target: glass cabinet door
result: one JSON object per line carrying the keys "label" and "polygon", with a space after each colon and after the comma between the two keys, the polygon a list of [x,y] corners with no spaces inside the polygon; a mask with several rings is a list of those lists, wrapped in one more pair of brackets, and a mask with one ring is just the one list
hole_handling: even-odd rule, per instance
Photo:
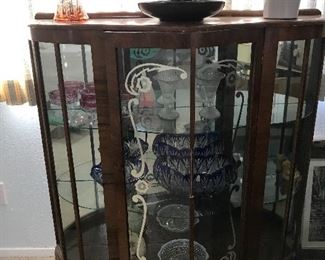
{"label": "glass cabinet door", "polygon": [[[124,173],[128,220],[130,254],[132,259],[190,259],[190,254],[196,259],[237,259],[238,251],[237,245],[239,236],[241,209],[241,193],[243,184],[246,132],[252,47],[251,43],[204,47],[196,49],[194,75],[191,75],[191,49],[133,48],[121,48],[117,50],[121,121],[122,128]],[[191,79],[195,79],[195,100],[191,102]],[[191,116],[193,121],[191,135]]]}
{"label": "glass cabinet door", "polygon": [[99,143],[97,119],[95,87],[93,81],[93,74],[90,45],[83,45],[40,43],[39,46],[44,85],[45,108],[47,112],[48,125],[53,156],[52,177],[55,181],[59,205],[59,215],[61,219],[56,220],[57,229],[63,231],[63,237],[61,237],[61,248],[66,259],[108,259],[108,253],[106,237],[106,229],[104,213],[104,198],[103,194],[101,161],[99,151]]}
{"label": "glass cabinet door", "polygon": [[[297,40],[295,41],[281,41],[278,45],[278,51],[273,99],[269,146],[264,197],[264,206],[262,240],[260,258],[269,260],[286,259],[295,259],[300,248],[301,238],[306,236],[306,224],[313,220],[309,213],[303,219],[304,191],[308,175],[308,167],[310,160],[310,152],[313,134],[313,126],[315,118],[315,106],[319,84],[316,80],[320,78],[319,69],[322,65],[320,54],[322,40]],[[306,198],[312,196],[306,192]]]}

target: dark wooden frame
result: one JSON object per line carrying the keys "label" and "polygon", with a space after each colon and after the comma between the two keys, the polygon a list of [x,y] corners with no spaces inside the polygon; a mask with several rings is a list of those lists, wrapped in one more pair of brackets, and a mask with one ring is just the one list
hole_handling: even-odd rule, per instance
{"label": "dark wooden frame", "polygon": [[[110,259],[129,260],[128,229],[124,179],[121,174],[116,174],[123,171],[119,85],[116,49],[133,47],[188,48],[192,50],[192,58],[194,48],[200,47],[249,42],[253,43],[252,69],[249,92],[247,147],[246,156],[241,224],[241,237],[240,241],[241,259],[258,259],[265,179],[265,175],[259,173],[265,172],[270,132],[271,110],[274,90],[275,68],[278,42],[285,40],[307,40],[307,47],[310,39],[317,39],[325,37],[325,19],[317,18],[318,12],[310,10],[304,14],[312,16],[295,21],[267,21],[257,17],[251,19],[251,23],[240,22],[236,17],[245,16],[247,21],[248,13],[230,12],[219,22],[212,20],[206,24],[174,24],[170,26],[163,24],[155,23],[141,15],[136,14],[132,17],[124,13],[112,15],[106,14],[94,15],[95,20],[99,18],[104,18],[109,20],[101,20],[97,23],[73,24],[69,25],[47,21],[41,21],[31,25],[32,36],[31,51],[33,62],[42,134],[57,242],[65,258],[63,231],[56,184],[54,178],[55,172],[46,107],[43,79],[38,42],[50,42],[56,44],[56,51],[59,52],[59,44],[65,43],[76,44],[90,44],[92,48],[93,67],[98,115],[100,142],[104,179],[104,189]],[[115,22],[122,17],[140,23],[135,26],[128,26],[123,19],[120,24]],[[193,131],[194,127],[193,110],[191,110],[191,143],[193,144]],[[305,93],[303,88],[300,98],[299,113],[301,115],[301,108]],[[81,238],[79,245],[80,259],[83,259]],[[37,15],[38,19],[50,18],[47,14]],[[70,140],[67,125],[65,125],[66,140]],[[192,82],[191,104],[194,104],[193,92],[194,86]],[[298,139],[299,126],[295,134],[295,145]],[[60,83],[61,94],[64,98],[61,76]],[[305,73],[302,79],[303,87],[306,83]],[[235,24],[223,23],[223,19],[229,22],[233,20]],[[259,14],[250,12],[249,16],[259,16]],[[78,210],[76,206],[75,213],[78,220]],[[73,178],[73,167],[69,168]],[[143,21],[150,24],[141,26]],[[304,66],[308,65],[306,56]],[[56,62],[60,65],[59,55]],[[72,163],[72,154],[68,153]],[[291,178],[291,189],[293,184],[293,178]],[[293,177],[294,167],[290,176]],[[73,193],[76,198],[76,188]],[[298,114],[298,123],[300,118]]]}

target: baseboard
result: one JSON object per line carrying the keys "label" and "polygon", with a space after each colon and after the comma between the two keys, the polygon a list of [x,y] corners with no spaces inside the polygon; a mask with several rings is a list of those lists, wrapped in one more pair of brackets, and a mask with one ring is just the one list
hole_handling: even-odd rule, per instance
{"label": "baseboard", "polygon": [[10,258],[19,257],[30,257],[28,258],[35,257],[35,258],[42,257],[53,257],[55,248],[54,247],[52,248],[0,248],[0,258],[6,257]]}

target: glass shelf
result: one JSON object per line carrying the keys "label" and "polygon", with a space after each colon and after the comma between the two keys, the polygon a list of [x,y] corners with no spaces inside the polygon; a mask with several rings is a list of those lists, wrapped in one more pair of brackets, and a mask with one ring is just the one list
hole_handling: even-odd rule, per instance
{"label": "glass shelf", "polygon": [[[104,203],[103,188],[98,184],[96,184],[90,175],[90,170],[92,166],[92,162],[90,161],[75,166],[76,180],[77,186],[78,192],[79,190],[78,197],[79,207],[84,209],[97,210],[104,207]],[[70,182],[69,172],[65,172],[61,174],[57,177],[58,190],[59,194],[62,199],[72,204],[72,195],[69,189],[71,180]],[[99,194],[96,196],[100,199],[96,203],[95,197],[96,199],[95,192]],[[98,203],[98,205],[95,204]]]}
{"label": "glass shelf", "polygon": [[[159,116],[159,111],[163,108],[160,106],[156,107],[138,109],[140,108],[134,108],[133,114],[132,114],[135,120],[137,131],[142,132],[154,133],[157,134],[163,132],[189,133],[188,119],[190,110],[189,106],[174,106],[180,115],[176,120],[165,120]],[[281,94],[274,94],[274,100],[272,114],[271,125],[283,124],[283,111],[287,109],[286,125],[296,120],[296,110],[298,106],[298,99],[291,97],[288,103],[284,103],[285,95]],[[201,117],[201,120],[197,121],[196,130],[197,133],[203,132],[214,131],[215,127],[215,120],[206,120]],[[241,105],[237,102],[232,106],[223,106],[226,108],[233,108],[234,113],[233,130],[235,130],[238,118],[240,113]],[[243,105],[243,111],[238,128],[246,127],[247,98]],[[196,105],[195,110],[196,119],[200,119],[199,113],[203,107],[202,105]],[[248,96],[247,91],[243,91],[244,96]],[[124,116],[125,120],[129,116]]]}
{"label": "glass shelf", "polygon": [[[69,126],[70,128],[83,129],[98,129],[98,123],[96,118],[96,114],[83,111],[82,109],[74,108],[75,109],[70,109],[68,110]],[[48,114],[49,124],[52,126],[64,126],[63,122],[63,118],[61,109],[48,109]]]}

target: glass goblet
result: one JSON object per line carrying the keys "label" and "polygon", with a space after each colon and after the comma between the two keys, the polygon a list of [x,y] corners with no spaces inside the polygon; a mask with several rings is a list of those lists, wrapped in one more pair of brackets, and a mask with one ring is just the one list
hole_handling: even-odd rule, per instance
{"label": "glass goblet", "polygon": [[203,67],[198,71],[197,76],[197,89],[200,96],[203,102],[204,107],[202,109],[199,113],[202,117],[208,120],[216,119],[220,117],[221,115],[219,111],[215,106],[216,93],[220,84],[221,80],[225,77],[225,74],[219,71],[217,66],[210,66],[214,64],[210,64]]}
{"label": "glass goblet", "polygon": [[159,73],[155,76],[159,84],[161,92],[162,102],[164,106],[161,110],[160,110],[158,115],[163,119],[168,120],[174,120],[178,118],[179,117],[179,113],[175,110],[174,105],[176,101],[174,95],[175,97],[175,93],[177,84],[180,80],[180,79],[176,72],[172,70],[168,70]]}

